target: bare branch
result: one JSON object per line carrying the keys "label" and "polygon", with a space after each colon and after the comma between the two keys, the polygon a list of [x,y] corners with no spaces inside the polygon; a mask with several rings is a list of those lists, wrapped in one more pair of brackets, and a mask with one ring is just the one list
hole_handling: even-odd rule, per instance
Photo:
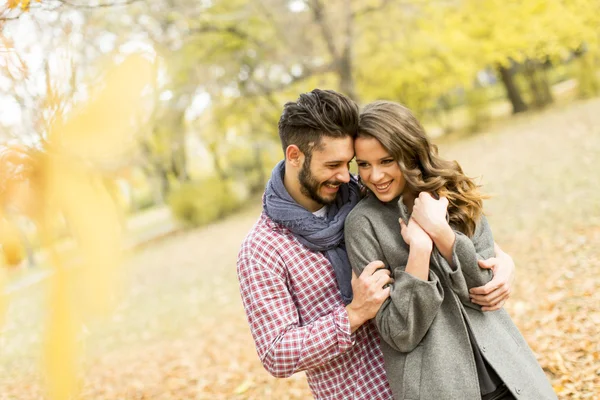
{"label": "bare branch", "polygon": [[204,25],[204,26],[192,29],[190,32],[192,34],[215,33],[219,33],[228,34],[239,38],[255,44],[256,46],[261,47],[265,45],[257,39],[248,34],[248,33],[241,30],[235,26],[226,26],[222,27],[211,25]]}
{"label": "bare branch", "polygon": [[[59,8],[63,5],[62,3],[52,6],[48,5],[45,3],[35,3],[31,4],[27,10],[19,9],[15,9],[11,10],[7,8],[0,10],[0,22],[10,21],[17,20],[28,11],[31,12],[35,10],[53,11]],[[19,13],[9,17],[8,14],[15,10]]]}
{"label": "bare branch", "polygon": [[331,56],[335,59],[338,57],[333,34],[331,31],[330,27],[325,19],[324,11],[324,7],[320,0],[311,0],[311,6],[313,13],[314,19],[321,29],[321,32]]}
{"label": "bare branch", "polygon": [[75,8],[82,8],[89,9],[102,8],[111,7],[126,6],[137,2],[146,1],[144,0],[125,0],[113,2],[108,2],[96,4],[84,4],[74,3],[68,0],[56,0],[63,4]]}
{"label": "bare branch", "polygon": [[20,13],[14,16],[10,17],[8,17],[0,16],[0,22],[9,21],[11,21],[19,19],[22,14],[23,16],[23,13]]}
{"label": "bare branch", "polygon": [[358,101],[358,97],[355,88],[353,72],[353,59],[352,54],[354,38],[353,30],[354,26],[354,14],[352,8],[352,0],[345,0],[345,8],[346,12],[345,19],[345,29],[343,38],[342,51],[338,60],[338,69],[340,89],[351,98],[356,101]]}
{"label": "bare branch", "polygon": [[247,97],[266,96],[270,96],[287,88],[294,84],[301,82],[316,75],[334,71],[335,63],[331,63],[317,68],[311,68],[307,66],[303,66],[303,71],[301,74],[294,76],[288,81],[272,85],[269,85],[253,80],[249,82],[256,86],[260,89],[256,91],[245,91],[243,94]]}
{"label": "bare branch", "polygon": [[[7,21],[15,20],[19,19],[24,12],[20,8],[16,9],[11,9],[7,7],[9,6],[4,6],[4,7],[0,9],[0,23]],[[19,13],[17,14],[16,14],[12,11],[16,11]],[[11,13],[15,15],[13,15],[9,17]]]}
{"label": "bare branch", "polygon": [[353,14],[353,18],[357,17],[361,17],[370,14],[370,13],[380,11],[387,7],[391,2],[390,0],[381,0],[381,2],[377,5],[369,6],[359,10],[356,10]]}
{"label": "bare branch", "polygon": [[257,8],[261,9],[260,10],[265,16],[277,33],[277,38],[282,41],[284,45],[288,48],[293,48],[293,43],[290,41],[286,32],[277,21],[277,18],[273,14],[268,8],[261,0],[252,2]]}

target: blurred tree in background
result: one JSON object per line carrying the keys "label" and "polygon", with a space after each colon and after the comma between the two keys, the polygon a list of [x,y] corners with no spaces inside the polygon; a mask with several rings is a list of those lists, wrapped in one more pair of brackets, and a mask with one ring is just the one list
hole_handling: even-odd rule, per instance
{"label": "blurred tree in background", "polygon": [[[414,109],[434,134],[479,128],[493,117],[547,107],[557,99],[587,98],[598,95],[600,3],[594,0],[435,0],[204,0],[111,0],[92,2],[46,0],[38,1],[9,1],[1,12],[3,56],[0,84],[1,98],[20,118],[0,118],[4,141],[17,141],[40,147],[49,123],[88,96],[84,78],[97,76],[100,63],[139,51],[154,59],[155,79],[145,99],[149,117],[138,120],[134,149],[103,167],[108,180],[117,180],[120,195],[133,211],[170,201],[175,213],[186,219],[190,209],[204,209],[197,204],[185,205],[184,197],[194,204],[197,192],[216,191],[231,193],[236,204],[261,192],[271,167],[281,156],[277,139],[277,121],[283,103],[314,87],[335,88],[363,104],[381,98],[399,101]],[[219,201],[208,214],[218,216],[226,214]]]}
{"label": "blurred tree in background", "polygon": [[[67,398],[77,391],[77,361],[81,351],[78,340],[86,310],[105,311],[114,295],[115,276],[120,259],[121,236],[131,217],[165,209],[190,226],[204,225],[232,213],[261,194],[272,167],[283,155],[277,135],[277,123],[283,104],[316,87],[339,90],[363,105],[378,98],[398,101],[413,109],[432,135],[481,129],[488,121],[600,94],[600,2],[596,0],[53,0],[7,0],[0,7],[0,265],[18,266],[42,253],[54,270],[47,303],[50,313],[44,350],[51,398]],[[6,306],[5,269],[0,267],[0,324]],[[83,265],[75,279],[65,265],[77,258]],[[57,245],[76,241],[79,248],[73,254],[59,250]],[[74,298],[72,287],[85,293]]]}

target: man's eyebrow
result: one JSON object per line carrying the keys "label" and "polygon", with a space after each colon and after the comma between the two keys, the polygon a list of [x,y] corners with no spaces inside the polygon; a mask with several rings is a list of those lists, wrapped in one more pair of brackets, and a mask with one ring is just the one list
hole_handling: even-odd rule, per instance
{"label": "man's eyebrow", "polygon": [[351,160],[345,161],[347,160],[334,160],[332,161],[326,161],[325,164],[334,164],[347,163],[351,162]]}

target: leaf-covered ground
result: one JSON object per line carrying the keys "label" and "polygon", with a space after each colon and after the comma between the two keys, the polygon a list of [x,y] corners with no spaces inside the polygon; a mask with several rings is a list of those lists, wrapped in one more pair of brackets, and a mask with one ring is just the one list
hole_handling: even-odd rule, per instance
{"label": "leaf-covered ground", "polygon": [[[497,241],[517,262],[517,277],[513,296],[506,306],[534,351],[561,399],[592,399],[600,397],[600,166],[600,99],[567,106],[534,115],[518,117],[498,127],[460,141],[446,141],[440,144],[441,155],[459,160],[469,175],[481,177],[484,190],[494,196],[485,205]],[[118,309],[105,320],[88,321],[81,334],[86,356],[83,364],[82,399],[308,399],[310,395],[303,373],[286,380],[272,378],[262,368],[257,358],[241,305],[235,272],[235,261],[240,242],[257,217],[258,203],[241,214],[203,229],[177,235],[146,247],[132,257],[123,281],[122,295]],[[36,368],[39,358],[43,317],[43,285],[38,285],[14,295],[5,330],[0,337],[0,399],[43,399],[41,380]]]}

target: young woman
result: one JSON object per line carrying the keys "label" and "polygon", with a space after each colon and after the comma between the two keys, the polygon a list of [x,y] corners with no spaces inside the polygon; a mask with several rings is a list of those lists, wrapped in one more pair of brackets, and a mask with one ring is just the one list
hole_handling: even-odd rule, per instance
{"label": "young woman", "polygon": [[355,154],[361,180],[368,190],[368,195],[355,207],[346,220],[345,235],[349,259],[357,274],[372,260],[382,260],[395,279],[390,297],[381,307],[376,317],[388,379],[396,399],[557,399],[551,386],[528,345],[504,309],[483,313],[480,307],[470,301],[469,288],[483,285],[492,279],[492,271],[479,268],[477,260],[494,256],[494,241],[486,219],[482,212],[482,197],[476,184],[464,174],[458,163],[445,160],[438,156],[436,146],[430,143],[419,123],[407,108],[392,102],[379,101],[366,106],[360,117],[359,133],[355,141]]}

